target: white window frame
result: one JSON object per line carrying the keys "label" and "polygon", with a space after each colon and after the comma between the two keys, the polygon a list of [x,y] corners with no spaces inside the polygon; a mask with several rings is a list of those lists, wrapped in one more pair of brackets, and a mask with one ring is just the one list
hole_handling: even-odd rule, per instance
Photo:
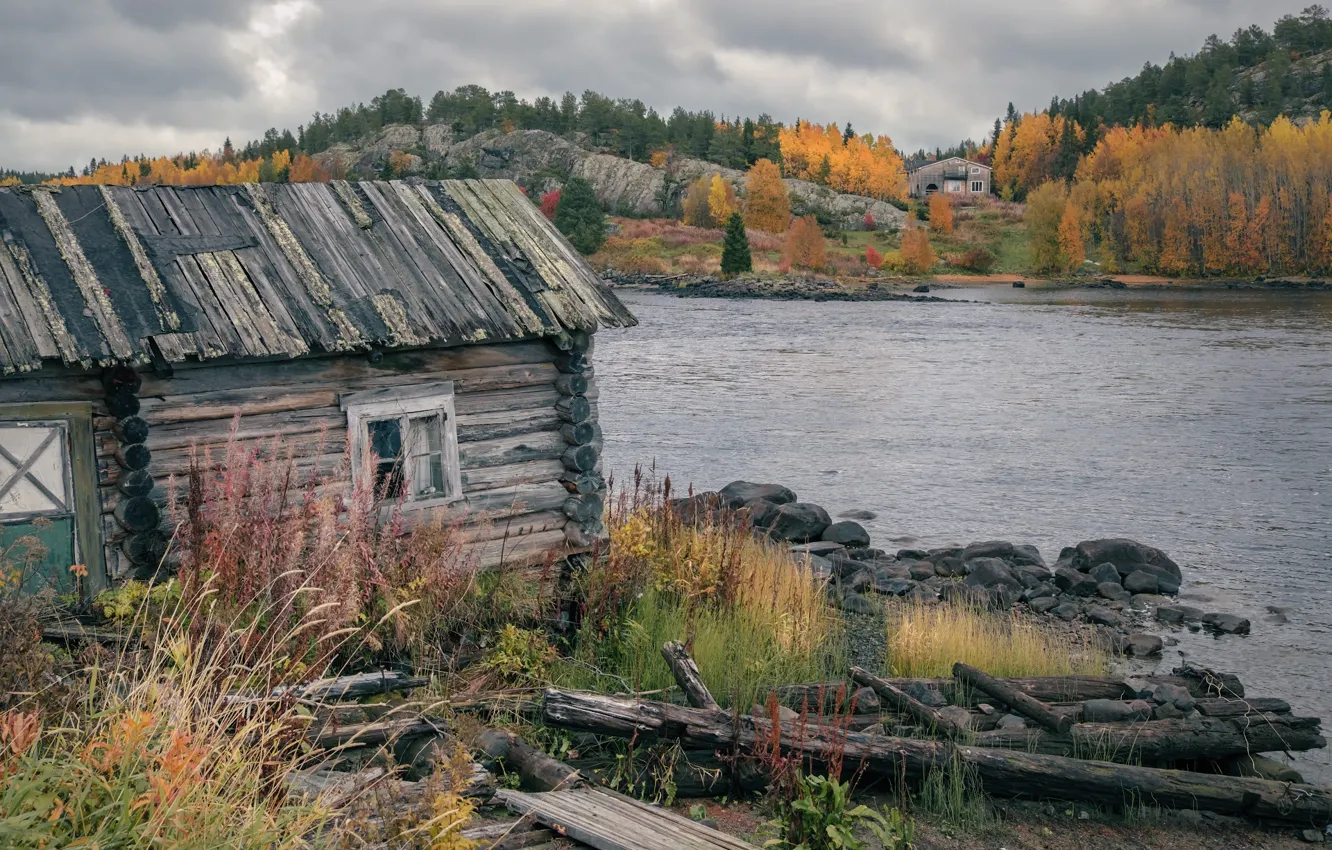
{"label": "white window frame", "polygon": [[984,191],[984,181],[971,181],[971,192],[975,193],[979,193]]}
{"label": "white window frame", "polygon": [[404,479],[408,485],[407,494],[387,500],[400,504],[403,510],[415,510],[450,504],[463,499],[456,424],[453,381],[419,384],[409,387],[372,390],[340,395],[341,408],[346,412],[354,482],[358,482],[368,467],[369,439],[369,424],[374,421],[398,418],[406,457],[412,457],[411,449],[406,445],[410,432],[409,419],[423,415],[436,414],[442,416],[442,462],[447,491],[444,495],[413,496],[410,479]]}
{"label": "white window frame", "polygon": [[970,174],[978,174],[981,172],[981,168],[978,166],[972,166]]}

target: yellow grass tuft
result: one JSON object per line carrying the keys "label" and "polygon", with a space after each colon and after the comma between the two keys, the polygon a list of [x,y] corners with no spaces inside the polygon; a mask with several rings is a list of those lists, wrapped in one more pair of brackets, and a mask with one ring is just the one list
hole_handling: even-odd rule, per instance
{"label": "yellow grass tuft", "polygon": [[994,612],[967,605],[943,604],[900,603],[889,607],[887,614],[887,667],[891,675],[901,677],[951,677],[954,663],[963,662],[1000,677],[1079,675],[1098,675],[1106,672],[1108,660],[1105,654],[1095,648],[1088,633],[1055,633],[1014,612]]}

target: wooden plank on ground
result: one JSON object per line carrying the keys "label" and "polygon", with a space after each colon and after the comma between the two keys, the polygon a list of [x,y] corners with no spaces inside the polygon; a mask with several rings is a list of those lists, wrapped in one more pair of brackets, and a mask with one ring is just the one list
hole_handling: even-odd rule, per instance
{"label": "wooden plank on ground", "polygon": [[632,799],[598,789],[582,788],[534,794],[501,789],[494,798],[515,813],[531,816],[537,822],[562,829],[567,836],[598,850],[753,850],[753,846],[739,839],[695,822],[669,811],[652,807]]}

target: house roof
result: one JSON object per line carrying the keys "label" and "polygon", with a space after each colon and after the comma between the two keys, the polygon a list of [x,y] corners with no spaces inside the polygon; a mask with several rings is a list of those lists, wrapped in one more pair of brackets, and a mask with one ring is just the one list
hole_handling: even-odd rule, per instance
{"label": "house roof", "polygon": [[958,157],[950,157],[945,159],[935,160],[912,160],[905,165],[905,171],[911,172],[927,166],[944,165],[955,162],[978,167],[990,170],[990,166],[977,162]]}
{"label": "house roof", "polygon": [[634,326],[636,319],[552,225],[511,182],[499,180],[407,181],[136,188],[99,186],[5,188],[0,190],[0,362],[4,372],[33,370],[53,361],[82,367],[154,360],[295,357],[309,353],[355,351],[373,347],[444,346],[556,335],[566,331]]}

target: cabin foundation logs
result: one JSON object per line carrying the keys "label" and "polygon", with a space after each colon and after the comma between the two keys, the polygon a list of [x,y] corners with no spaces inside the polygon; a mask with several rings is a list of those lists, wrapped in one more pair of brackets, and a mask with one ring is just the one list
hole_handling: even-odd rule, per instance
{"label": "cabin foundation logs", "polygon": [[127,577],[142,580],[154,577],[166,553],[166,540],[160,529],[161,510],[154,496],[155,482],[148,469],[152,455],[146,444],[150,426],[140,415],[139,391],[143,381],[133,366],[121,365],[109,368],[102,374],[108,412],[114,420],[112,431],[116,442],[114,456],[121,470],[116,479],[117,493],[112,515],[118,528],[115,539],[128,563]]}
{"label": "cabin foundation logs", "polygon": [[558,375],[554,383],[559,396],[555,409],[562,423],[560,433],[568,447],[560,457],[565,470],[559,479],[570,494],[561,507],[568,520],[565,530],[567,540],[574,548],[589,549],[606,535],[602,519],[607,489],[601,466],[602,435],[590,397],[595,387],[593,370],[590,361],[593,345],[592,334],[580,330],[558,336],[554,341],[560,352],[556,359]]}

